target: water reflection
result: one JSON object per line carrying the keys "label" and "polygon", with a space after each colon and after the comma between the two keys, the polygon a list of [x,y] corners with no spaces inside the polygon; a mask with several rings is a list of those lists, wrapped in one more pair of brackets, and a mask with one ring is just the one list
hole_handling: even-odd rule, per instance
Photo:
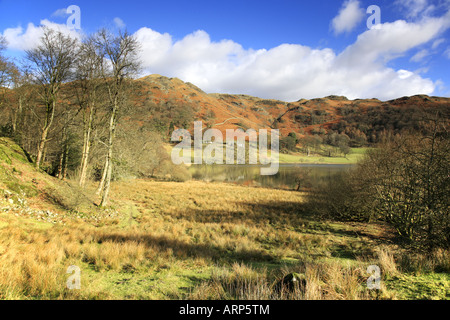
{"label": "water reflection", "polygon": [[352,169],[352,165],[311,164],[310,164],[280,164],[279,172],[275,175],[271,176],[261,176],[260,171],[261,165],[192,165],[189,169],[192,175],[193,179],[210,182],[225,182],[251,186],[259,186],[271,188],[291,189],[298,190],[310,188],[327,179],[331,179],[334,175]]}

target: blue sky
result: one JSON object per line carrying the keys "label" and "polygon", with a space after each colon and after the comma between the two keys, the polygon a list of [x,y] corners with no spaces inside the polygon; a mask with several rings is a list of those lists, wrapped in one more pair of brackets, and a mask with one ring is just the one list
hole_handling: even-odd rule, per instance
{"label": "blue sky", "polygon": [[[192,82],[208,92],[246,93],[266,98],[275,98],[291,101],[334,94],[345,95],[351,98],[368,98],[377,97],[385,100],[405,95],[422,94],[450,96],[450,76],[448,72],[450,59],[450,0],[397,0],[393,1],[375,0],[324,0],[308,1],[282,0],[274,1],[262,0],[218,1],[214,0],[166,1],[80,1],[38,1],[0,0],[0,31],[8,40],[10,47],[6,54],[12,57],[20,57],[24,49],[32,48],[36,44],[42,24],[72,32],[65,28],[67,17],[62,10],[74,4],[81,9],[81,29],[75,36],[91,33],[102,27],[125,27],[143,43],[142,57],[145,74],[156,73]],[[365,12],[370,5],[377,5],[381,10],[381,30],[369,30],[365,24],[370,15]]]}

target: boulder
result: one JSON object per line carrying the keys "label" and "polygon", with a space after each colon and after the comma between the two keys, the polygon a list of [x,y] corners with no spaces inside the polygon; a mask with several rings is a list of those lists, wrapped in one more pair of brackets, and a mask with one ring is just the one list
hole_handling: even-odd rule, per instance
{"label": "boulder", "polygon": [[297,273],[293,272],[295,273],[290,273],[283,277],[283,279],[279,280],[276,285],[275,288],[278,292],[284,291],[291,292],[298,290],[303,293],[305,292],[307,283],[305,275],[300,273]]}

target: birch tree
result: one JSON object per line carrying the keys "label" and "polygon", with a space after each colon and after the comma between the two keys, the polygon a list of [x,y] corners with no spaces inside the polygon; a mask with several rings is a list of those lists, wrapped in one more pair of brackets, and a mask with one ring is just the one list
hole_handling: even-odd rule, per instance
{"label": "birch tree", "polygon": [[40,134],[37,152],[36,167],[40,167],[42,161],[45,148],[48,141],[50,129],[54,120],[62,85],[63,83],[72,79],[74,62],[77,56],[78,41],[77,40],[65,35],[61,32],[46,28],[39,44],[36,48],[26,51],[26,58],[30,64],[30,68],[34,83],[39,87],[38,92],[39,99],[45,109],[45,114]]}
{"label": "birch tree", "polygon": [[124,98],[127,88],[128,80],[132,78],[139,70],[139,64],[138,57],[139,45],[135,37],[126,32],[120,31],[118,35],[114,35],[109,31],[105,29],[99,31],[95,37],[95,42],[103,56],[109,64],[109,68],[104,68],[102,74],[107,90],[109,109],[109,126],[108,139],[106,143],[107,147],[107,154],[98,193],[102,196],[100,206],[105,206],[108,200],[112,176],[113,162],[113,152],[117,120],[119,113],[124,106]]}
{"label": "birch tree", "polygon": [[83,125],[83,137],[82,154],[79,171],[79,185],[83,187],[86,181],[89,161],[93,138],[93,133],[95,120],[98,108],[102,105],[105,97],[103,93],[103,81],[102,76],[104,68],[104,62],[101,51],[99,51],[93,37],[89,37],[80,45],[79,57],[76,74],[77,84],[77,91],[78,103],[82,111]]}

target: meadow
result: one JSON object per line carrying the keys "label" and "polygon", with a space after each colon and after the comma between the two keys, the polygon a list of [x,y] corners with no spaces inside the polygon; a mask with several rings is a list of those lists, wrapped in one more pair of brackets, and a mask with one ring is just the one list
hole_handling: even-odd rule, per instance
{"label": "meadow", "polygon": [[[281,164],[355,164],[364,157],[364,156],[370,148],[363,147],[365,148],[351,148],[349,154],[345,156],[341,154],[329,157],[318,154],[312,154],[308,156],[305,153],[297,151],[291,151],[287,153],[275,153],[274,158],[279,160],[277,162]],[[174,146],[166,143],[165,148],[169,154],[172,154]],[[246,143],[245,151],[246,159],[246,163],[249,163],[248,158],[248,154],[249,150],[248,143]],[[223,147],[223,163],[226,163],[226,147]],[[194,150],[191,148],[191,163],[194,163]],[[269,148],[268,155],[271,158],[272,153]],[[203,162],[206,163],[206,158],[203,153]],[[235,148],[235,155],[237,152],[237,148]],[[204,149],[207,145],[203,145]],[[260,160],[258,156],[258,164]]]}
{"label": "meadow", "polygon": [[[434,253],[432,258],[403,252],[394,245],[385,226],[318,221],[302,212],[302,193],[197,182],[176,183],[138,180],[113,184],[115,214],[110,213],[101,217],[74,215],[59,213],[56,222],[30,217],[15,208],[3,209],[0,218],[0,299],[340,299],[448,299],[450,278],[441,268],[448,268],[448,254],[442,251]],[[292,272],[304,274],[308,284],[304,292],[277,291],[274,285],[287,274]],[[383,280],[381,290],[367,290],[368,265],[380,265]],[[66,283],[70,275],[65,272],[71,264],[81,268],[81,290],[68,290]]]}
{"label": "meadow", "polygon": [[[71,181],[60,181],[31,166],[22,151],[5,140],[0,140],[0,299],[180,299],[193,300],[216,299],[284,299],[450,299],[449,253],[443,250],[424,253],[399,247],[389,227],[382,223],[344,223],[329,221],[311,215],[302,192],[192,181],[182,183],[142,179],[117,181],[112,184],[110,206],[105,209],[94,206],[99,200],[95,195],[96,184],[91,183],[84,192]],[[300,274],[306,281],[306,288],[292,290],[278,284],[288,274]],[[368,290],[367,281],[370,276],[366,268],[375,264],[381,269],[381,286],[379,290]],[[81,288],[69,290],[67,283],[71,276],[67,271],[70,266],[77,266],[81,271]]]}
{"label": "meadow", "polygon": [[300,163],[323,164],[355,164],[361,159],[362,159],[369,148],[351,148],[351,152],[347,156],[343,156],[327,157],[320,155],[314,155],[308,156],[303,153],[298,152],[282,153],[279,154],[279,163]]}

